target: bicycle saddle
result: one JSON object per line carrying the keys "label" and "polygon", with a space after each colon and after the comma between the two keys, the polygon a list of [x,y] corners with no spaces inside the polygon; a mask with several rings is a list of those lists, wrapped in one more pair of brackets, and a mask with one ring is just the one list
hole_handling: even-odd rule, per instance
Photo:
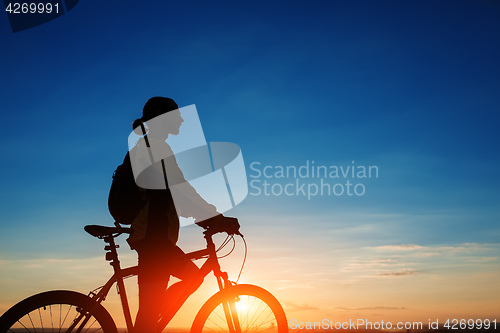
{"label": "bicycle saddle", "polygon": [[98,238],[102,238],[110,236],[115,237],[123,233],[127,233],[131,234],[132,230],[131,228],[115,227],[111,227],[96,225],[86,225],[84,228],[85,231],[91,235]]}

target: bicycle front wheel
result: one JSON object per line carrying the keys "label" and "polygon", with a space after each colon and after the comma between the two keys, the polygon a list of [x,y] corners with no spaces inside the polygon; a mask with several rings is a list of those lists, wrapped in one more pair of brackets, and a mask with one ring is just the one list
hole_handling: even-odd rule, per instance
{"label": "bicycle front wheel", "polygon": [[224,332],[231,333],[288,333],[288,325],[285,313],[281,305],[273,295],[264,289],[253,285],[237,285],[213,295],[202,307],[196,316],[191,329],[191,333],[220,333]]}
{"label": "bicycle front wheel", "polygon": [[54,332],[74,332],[117,333],[116,325],[111,317],[104,307],[87,296],[83,294],[71,291],[49,291],[32,296],[16,304],[0,317],[0,333],[37,332],[51,333]]}

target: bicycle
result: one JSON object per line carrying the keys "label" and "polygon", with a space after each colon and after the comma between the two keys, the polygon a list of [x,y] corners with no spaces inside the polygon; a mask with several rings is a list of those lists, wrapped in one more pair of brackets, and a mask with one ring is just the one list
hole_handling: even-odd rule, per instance
{"label": "bicycle", "polygon": [[[47,291],[24,299],[5,312],[0,318],[0,333],[15,332],[92,332],[117,333],[117,327],[112,317],[102,304],[112,287],[116,283],[125,319],[127,331],[133,333],[133,324],[124,283],[124,279],[137,275],[138,267],[121,268],[115,238],[123,234],[131,234],[131,228],[123,227],[116,223],[116,227],[93,225],[85,225],[85,231],[105,242],[106,259],[113,268],[114,274],[104,285],[91,291],[88,295],[73,291],[63,290]],[[190,333],[216,332],[241,333],[257,333],[265,331],[271,333],[288,333],[288,325],[285,313],[278,300],[269,292],[258,286],[246,284],[237,284],[229,280],[226,272],[221,271],[216,252],[229,242],[227,238],[217,250],[211,236],[221,231],[205,227],[204,236],[207,244],[206,248],[185,254],[192,260],[206,259],[198,273],[203,280],[209,273],[213,272],[220,290],[204,303],[196,315]],[[168,310],[162,311],[161,317],[158,323],[157,332],[161,332],[167,325],[184,303],[190,293],[186,291]]]}

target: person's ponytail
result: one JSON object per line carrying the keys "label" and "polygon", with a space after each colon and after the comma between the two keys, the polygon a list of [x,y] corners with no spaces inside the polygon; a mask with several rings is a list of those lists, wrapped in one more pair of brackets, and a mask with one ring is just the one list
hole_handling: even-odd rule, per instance
{"label": "person's ponytail", "polygon": [[138,134],[139,135],[145,135],[146,133],[146,131],[143,122],[141,118],[138,119],[137,119],[133,122],[132,126],[134,133]]}

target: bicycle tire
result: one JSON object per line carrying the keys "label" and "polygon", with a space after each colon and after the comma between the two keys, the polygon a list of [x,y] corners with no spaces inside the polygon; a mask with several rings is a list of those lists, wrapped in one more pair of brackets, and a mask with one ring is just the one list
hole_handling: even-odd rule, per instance
{"label": "bicycle tire", "polygon": [[[79,332],[108,333],[117,333],[117,328],[112,318],[105,308],[87,296],[78,292],[61,290],[59,291],[49,291],[34,295],[23,300],[18,303],[5,312],[0,318],[0,333],[23,332],[67,332],[69,326],[72,325],[73,321],[83,313],[88,314],[92,309],[92,314],[89,319]],[[77,332],[78,326],[71,332]]]}
{"label": "bicycle tire", "polygon": [[[237,285],[214,294],[201,308],[195,318],[191,329],[191,333],[217,333],[222,332],[235,333],[258,333],[262,332],[271,333],[288,333],[288,322],[284,311],[278,300],[270,293],[266,290],[260,287],[252,285]],[[237,300],[234,307],[237,313],[237,318],[240,325],[240,329],[233,329],[238,325],[228,324],[223,307],[224,302],[229,305],[231,300]],[[230,322],[235,320],[234,313],[230,309],[231,317]]]}

